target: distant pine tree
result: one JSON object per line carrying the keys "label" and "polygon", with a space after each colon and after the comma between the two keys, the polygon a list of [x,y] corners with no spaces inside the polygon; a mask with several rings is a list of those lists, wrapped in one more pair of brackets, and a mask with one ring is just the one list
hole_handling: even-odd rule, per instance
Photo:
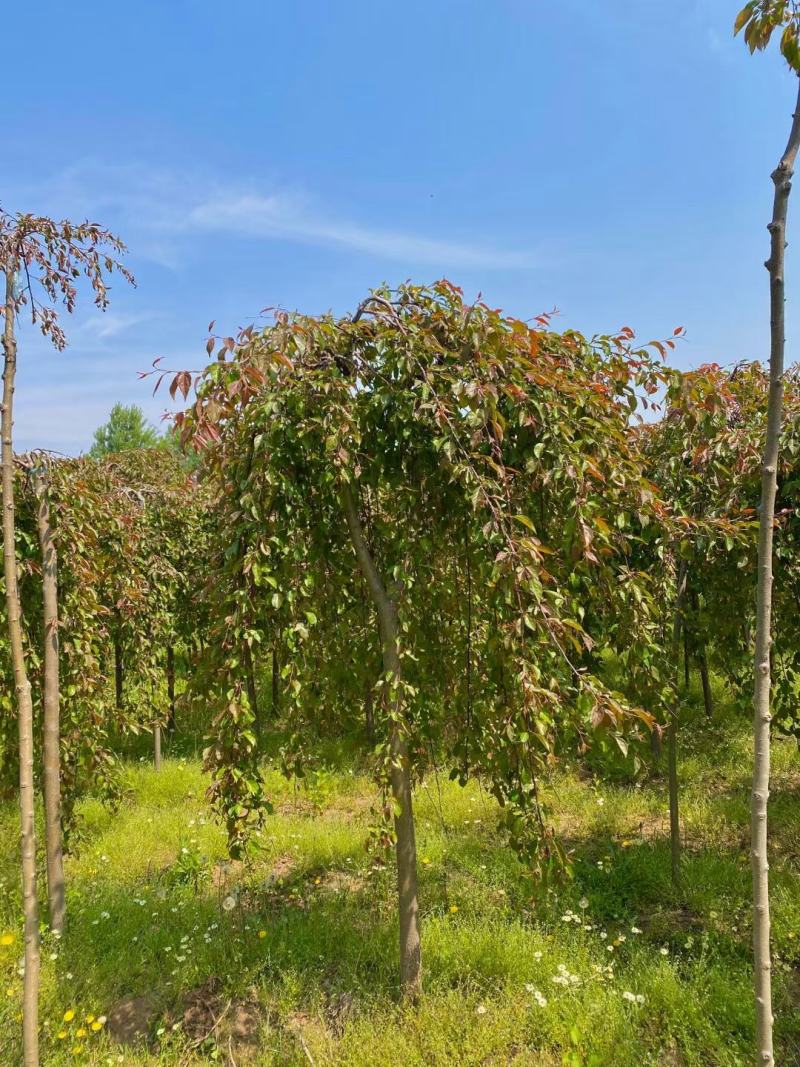
{"label": "distant pine tree", "polygon": [[148,423],[141,408],[136,405],[125,405],[118,403],[113,406],[108,421],[97,429],[94,434],[94,439],[90,452],[91,456],[98,459],[111,454],[143,448],[156,448],[162,445],[163,439],[156,429]]}

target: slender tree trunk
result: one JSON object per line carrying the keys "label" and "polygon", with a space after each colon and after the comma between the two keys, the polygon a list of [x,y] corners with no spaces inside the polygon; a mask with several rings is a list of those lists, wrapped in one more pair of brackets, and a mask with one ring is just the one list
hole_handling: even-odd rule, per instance
{"label": "slender tree trunk", "polygon": [[117,710],[121,710],[123,702],[123,661],[121,637],[119,631],[119,618],[117,618],[117,625],[114,635],[114,655],[115,677],[115,704]]}
{"label": "slender tree trunk", "polygon": [[[671,867],[672,878],[675,885],[680,885],[680,871],[681,849],[679,807],[679,787],[677,765],[677,740],[680,698],[679,693],[679,686],[676,682],[674,704],[668,727],[668,782],[670,821]],[[672,646],[676,659],[680,650],[683,621],[687,574],[686,562],[682,558],[678,564],[677,587]]]}
{"label": "slender tree trunk", "polygon": [[[706,642],[698,624],[697,632],[695,638],[697,645],[696,657],[701,678],[705,712],[708,719],[713,718],[713,698],[710,683]],[[692,590],[690,595],[695,620],[699,620],[699,600],[696,591]]]}
{"label": "slender tree trunk", "polygon": [[345,483],[342,488],[342,501],[351,538],[359,564],[370,591],[378,618],[382,642],[384,672],[389,689],[391,770],[390,777],[392,794],[397,806],[395,824],[398,889],[401,983],[404,994],[414,1001],[421,991],[421,951],[419,925],[418,883],[409,753],[402,722],[403,714],[399,685],[401,678],[401,664],[399,652],[399,624],[395,600],[389,595],[379,574],[365,538],[350,485]]}
{"label": "slender tree trunk", "polygon": [[13,444],[13,398],[16,367],[15,308],[14,294],[15,270],[8,268],[6,274],[3,345],[4,352],[3,399],[0,427],[2,446],[3,548],[8,628],[18,714],[22,876],[24,929],[23,1047],[23,1067],[38,1067],[38,999],[40,960],[39,921],[38,912],[34,815],[33,718],[31,688],[27,673],[24,652],[15,545],[14,461]]}
{"label": "slender tree trunk", "polygon": [[689,635],[688,628],[684,624],[683,631],[683,651],[684,683],[684,688],[688,690],[690,683],[690,658]]}
{"label": "slender tree trunk", "polygon": [[157,772],[161,770],[162,766],[162,742],[161,725],[156,722],[153,727],[154,749],[154,768]]}
{"label": "slender tree trunk", "polygon": [[174,645],[168,644],[166,652],[166,670],[169,707],[167,725],[168,734],[171,738],[174,733],[176,728],[175,685],[175,666]]}
{"label": "slender tree trunk", "polygon": [[254,718],[255,732],[259,748],[261,747],[262,737],[262,721],[259,706],[252,652],[248,642],[244,641],[242,647],[246,678],[246,684],[248,699]]}
{"label": "slender tree trunk", "polygon": [[57,551],[50,512],[46,474],[34,465],[31,471],[31,480],[37,503],[37,521],[42,560],[43,614],[44,645],[43,660],[43,782],[45,817],[45,845],[50,928],[57,933],[63,933],[65,921],[65,885],[63,859],[61,813],[60,754],[60,689],[59,666],[58,573]]}
{"label": "slender tree trunk", "polygon": [[698,655],[698,664],[701,678],[705,711],[707,718],[711,719],[713,716],[713,697],[710,682],[707,654],[704,644],[700,649]]}
{"label": "slender tree trunk", "polygon": [[276,719],[280,710],[280,669],[279,648],[277,638],[275,638],[272,649],[272,676],[271,680],[272,712],[273,719]]}
{"label": "slender tree trunk", "polygon": [[364,705],[365,724],[367,740],[370,745],[374,747],[375,741],[374,691],[374,686],[369,676],[365,684]]}
{"label": "slender tree trunk", "polygon": [[754,987],[756,1007],[756,1033],[759,1064],[773,1065],[770,927],[767,839],[767,813],[770,771],[770,673],[773,529],[783,402],[783,382],[785,343],[785,286],[784,273],[787,210],[795,161],[800,143],[800,87],[790,135],[782,157],[772,176],[775,190],[772,219],[768,227],[771,237],[771,252],[766,264],[770,277],[771,342],[770,347],[770,378],[766,437],[763,456],[761,504],[759,526],[753,709],[754,761],[751,809],[751,850],[753,885],[753,908]]}

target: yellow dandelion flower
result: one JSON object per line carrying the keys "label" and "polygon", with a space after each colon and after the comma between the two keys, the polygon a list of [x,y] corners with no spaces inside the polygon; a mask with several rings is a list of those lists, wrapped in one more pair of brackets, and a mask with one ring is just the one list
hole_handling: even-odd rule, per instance
{"label": "yellow dandelion flower", "polygon": [[96,1020],[91,1025],[92,1031],[97,1032],[101,1029],[103,1024]]}
{"label": "yellow dandelion flower", "polygon": [[267,934],[266,930],[263,929],[258,931],[258,935],[259,939],[262,939],[266,938]]}
{"label": "yellow dandelion flower", "polygon": [[96,1017],[92,1014],[88,1014],[85,1019],[85,1023],[89,1024],[93,1023]]}
{"label": "yellow dandelion flower", "polygon": [[317,878],[314,880],[314,884],[316,885],[320,885],[321,883],[321,878]]}
{"label": "yellow dandelion flower", "polygon": [[15,934],[7,933],[0,936],[0,945],[5,946],[9,946],[14,943],[15,939]]}
{"label": "yellow dandelion flower", "polygon": [[429,865],[431,862],[430,858],[426,856],[427,857],[423,857],[422,862],[425,865]]}
{"label": "yellow dandelion flower", "polygon": [[9,998],[14,996],[14,992],[13,988],[10,987],[6,989],[6,994]]}
{"label": "yellow dandelion flower", "polygon": [[450,912],[454,914],[458,912],[459,908],[458,905],[454,904],[450,906]]}
{"label": "yellow dandelion flower", "polygon": [[73,1009],[69,1009],[64,1013],[63,1017],[63,1021],[68,1023],[72,1021],[75,1017],[75,1012]]}
{"label": "yellow dandelion flower", "polygon": [[83,1051],[83,1045],[75,1045],[71,1050],[72,1054],[77,1055],[81,1054]]}
{"label": "yellow dandelion flower", "polygon": [[66,1030],[62,1030],[58,1032],[57,1037],[60,1041],[64,1039],[68,1036],[68,1032]]}
{"label": "yellow dandelion flower", "polygon": [[85,1028],[82,1027],[76,1030],[76,1038],[83,1038],[88,1034]]}

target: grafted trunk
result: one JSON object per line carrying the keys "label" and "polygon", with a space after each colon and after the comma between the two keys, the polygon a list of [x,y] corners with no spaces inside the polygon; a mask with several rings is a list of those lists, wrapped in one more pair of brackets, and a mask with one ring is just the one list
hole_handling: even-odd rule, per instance
{"label": "grafted trunk", "polygon": [[[672,879],[677,886],[680,882],[680,870],[681,848],[679,808],[679,787],[677,767],[677,738],[679,714],[679,687],[676,682],[674,703],[668,727],[668,781],[670,820],[671,866]],[[672,646],[676,659],[679,653],[683,623],[687,575],[687,566],[685,561],[681,559],[678,566],[677,587],[672,642]]]}
{"label": "grafted trunk", "polygon": [[174,648],[172,644],[168,644],[166,652],[166,670],[169,710],[168,713],[167,728],[170,738],[174,734],[176,727],[175,684],[175,663]]}
{"label": "grafted trunk", "polygon": [[60,688],[59,665],[58,572],[57,550],[51,519],[45,471],[34,466],[31,471],[31,482],[37,502],[37,522],[42,561],[43,617],[44,648],[43,655],[43,783],[45,818],[45,846],[50,927],[54,932],[63,933],[65,921],[65,886],[63,856],[61,813],[60,746]]}
{"label": "grafted trunk", "polygon": [[14,460],[13,445],[13,401],[17,354],[15,332],[14,270],[7,268],[5,297],[3,342],[4,354],[3,401],[0,417],[0,435],[2,442],[3,556],[8,628],[18,716],[22,878],[24,931],[23,1036],[23,1067],[38,1067],[38,998],[40,963],[39,917],[36,884],[36,861],[34,811],[34,789],[33,712],[30,682],[28,678],[24,653],[15,543]]}
{"label": "grafted trunk", "polygon": [[402,699],[400,695],[401,665],[399,650],[399,626],[396,601],[387,592],[365,538],[350,484],[344,483],[341,494],[346,520],[359,565],[366,581],[377,613],[382,642],[383,664],[388,693],[391,762],[390,779],[392,795],[396,805],[395,826],[398,893],[401,983],[404,994],[413,1000],[417,998],[421,989],[421,946],[420,942],[417,864],[409,753],[403,726]]}
{"label": "grafted trunk", "polygon": [[770,771],[771,622],[773,569],[773,528],[783,402],[783,381],[785,346],[785,287],[784,270],[788,203],[795,161],[800,143],[800,87],[787,146],[772,177],[775,188],[772,219],[769,225],[771,249],[766,265],[770,275],[770,305],[771,321],[770,376],[766,437],[763,456],[761,504],[759,525],[753,715],[754,761],[751,807],[751,849],[753,892],[754,987],[756,1011],[756,1034],[759,1062],[767,1067],[775,1063],[773,1057],[769,894],[767,840],[767,813]]}
{"label": "grafted trunk", "polygon": [[248,699],[254,718],[255,733],[260,748],[262,740],[262,722],[258,700],[252,651],[246,640],[242,647],[246,678],[246,684]]}

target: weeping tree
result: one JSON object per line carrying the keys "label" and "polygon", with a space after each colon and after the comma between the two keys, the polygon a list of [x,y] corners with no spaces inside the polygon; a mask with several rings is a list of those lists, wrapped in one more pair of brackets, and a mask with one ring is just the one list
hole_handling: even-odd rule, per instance
{"label": "weeping tree", "polygon": [[672,372],[666,387],[662,418],[640,428],[639,439],[646,471],[670,505],[678,529],[673,542],[666,544],[657,538],[649,547],[650,570],[663,587],[662,604],[664,645],[671,650],[669,741],[669,782],[672,872],[675,883],[680,881],[680,833],[677,755],[682,700],[678,683],[681,634],[698,660],[704,684],[704,697],[708,703],[708,641],[700,626],[701,606],[715,618],[714,632],[717,639],[726,628],[736,627],[748,611],[748,573],[752,573],[754,541],[754,476],[758,461],[756,444],[763,421],[763,407],[758,406],[759,393],[751,387],[759,372],[757,367],[739,368],[733,373],[711,364],[686,372]]}
{"label": "weeping tree", "polygon": [[[463,298],[460,290],[443,281],[434,287],[376,291],[347,319],[279,315],[273,326],[223,340],[220,355],[197,382],[197,402],[177,421],[184,436],[203,448],[204,475],[217,486],[219,539],[210,552],[211,639],[195,682],[216,710],[205,761],[212,774],[211,796],[226,823],[232,852],[244,849],[248,832],[269,808],[258,766],[253,707],[244,676],[242,644],[278,634],[286,659],[281,669],[285,716],[297,729],[284,754],[287,773],[302,768],[310,725],[321,717],[346,730],[369,692],[385,823],[375,826],[375,840],[395,845],[401,982],[407,996],[417,996],[422,975],[413,808],[413,788],[433,766],[443,765],[454,779],[482,779],[502,806],[508,840],[541,877],[565,862],[539,797],[538,781],[565,738],[585,749],[600,734],[626,746],[626,733],[652,727],[653,718],[604,684],[599,667],[609,651],[623,656],[633,678],[647,676],[658,637],[650,578],[633,564],[632,546],[647,526],[669,518],[652,484],[645,479],[629,427],[631,415],[658,389],[662,374],[656,355],[632,348],[632,332],[591,340],[571,332],[553,333],[545,316],[530,325]],[[191,378],[184,371],[172,384],[187,394]]]}
{"label": "weeping tree", "polygon": [[93,291],[95,303],[102,311],[108,304],[107,276],[115,269],[131,282],[131,274],[113,258],[124,250],[123,242],[94,223],[55,222],[47,218],[0,211],[0,267],[5,277],[5,297],[3,307],[3,341],[4,363],[1,423],[2,448],[3,544],[6,607],[19,735],[19,770],[25,958],[23,1013],[23,1055],[25,1067],[38,1065],[38,1015],[39,941],[34,824],[34,778],[33,705],[28,667],[24,650],[15,546],[15,500],[14,493],[13,406],[17,360],[17,318],[24,311],[58,350],[66,346],[66,337],[59,323],[57,305],[62,303],[70,313],[76,303],[78,279],[85,278]]}
{"label": "weeping tree", "polygon": [[[770,768],[771,675],[773,555],[773,531],[782,416],[785,345],[785,257],[788,205],[796,156],[800,145],[800,86],[787,145],[771,177],[774,185],[773,213],[768,228],[770,235],[770,253],[765,265],[770,277],[770,384],[763,458],[756,603],[754,711],[754,763],[751,811],[751,846],[753,881],[753,932],[757,1037],[759,1062],[772,1065],[773,1055],[767,815]],[[750,0],[736,17],[735,32],[744,31],[744,39],[752,52],[766,47],[776,30],[781,29],[780,50],[793,72],[800,75],[800,6],[793,0]]]}

